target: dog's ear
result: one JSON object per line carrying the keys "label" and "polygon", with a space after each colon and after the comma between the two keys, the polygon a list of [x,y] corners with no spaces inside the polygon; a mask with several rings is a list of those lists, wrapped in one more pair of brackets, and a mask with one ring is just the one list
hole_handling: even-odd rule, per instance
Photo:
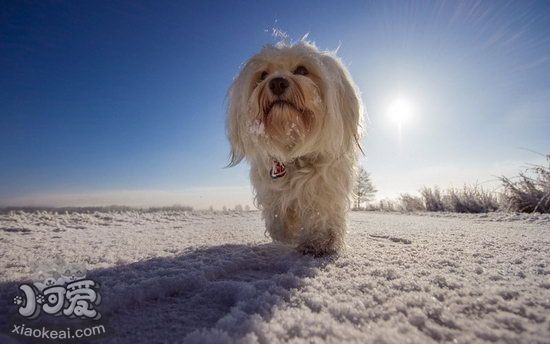
{"label": "dog's ear", "polygon": [[245,86],[245,71],[243,70],[239,76],[234,81],[228,92],[228,97],[229,101],[227,113],[226,131],[231,146],[230,159],[227,167],[231,167],[240,163],[245,156],[245,145],[243,141],[244,138],[242,134],[242,123],[244,123],[244,112],[246,108],[246,99],[245,95],[246,91]]}
{"label": "dog's ear", "polygon": [[351,148],[355,145],[362,151],[360,143],[361,137],[361,128],[363,113],[362,104],[360,94],[347,69],[336,55],[332,53],[325,53],[323,60],[325,67],[329,69],[329,75],[334,76],[330,81],[332,89],[331,95],[332,110],[335,115],[341,117],[341,123],[339,127],[342,129],[342,143],[344,150]]}

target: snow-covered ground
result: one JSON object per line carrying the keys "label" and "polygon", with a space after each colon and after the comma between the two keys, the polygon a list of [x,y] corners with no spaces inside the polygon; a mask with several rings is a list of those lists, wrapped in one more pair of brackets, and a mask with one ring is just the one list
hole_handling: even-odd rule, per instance
{"label": "snow-covered ground", "polygon": [[[366,343],[495,342],[550,343],[550,220],[549,216],[492,214],[486,215],[428,214],[409,215],[356,212],[351,214],[348,251],[337,257],[314,258],[300,255],[289,248],[271,243],[264,235],[264,228],[258,212],[223,214],[200,212],[146,212],[128,211],[119,213],[78,213],[54,215],[50,213],[14,213],[0,216],[0,322],[6,324],[17,310],[13,302],[18,283],[32,277],[38,266],[51,265],[61,259],[66,263],[85,264],[89,277],[101,284],[102,303],[97,308],[102,314],[109,333],[98,342],[123,343],[188,342],[193,343],[227,342],[258,343],[295,342]],[[0,336],[0,342],[8,341],[8,337]]]}

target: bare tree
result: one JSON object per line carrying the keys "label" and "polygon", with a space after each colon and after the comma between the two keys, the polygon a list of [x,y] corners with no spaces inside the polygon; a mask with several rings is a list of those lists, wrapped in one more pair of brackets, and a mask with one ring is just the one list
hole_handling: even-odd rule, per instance
{"label": "bare tree", "polygon": [[359,167],[356,184],[354,189],[355,197],[356,197],[355,202],[355,208],[360,208],[363,202],[370,202],[374,197],[374,196],[377,191],[373,184],[371,179],[369,173],[367,173],[363,167]]}

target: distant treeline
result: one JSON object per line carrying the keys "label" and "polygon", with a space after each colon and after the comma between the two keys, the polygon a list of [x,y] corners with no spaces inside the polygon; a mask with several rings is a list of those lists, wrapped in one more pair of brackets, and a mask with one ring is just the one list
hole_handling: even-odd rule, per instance
{"label": "distant treeline", "polygon": [[425,187],[421,189],[418,195],[403,194],[396,200],[383,200],[376,203],[371,203],[363,208],[357,208],[353,210],[369,210],[413,212],[418,211],[441,212],[478,213],[483,213],[497,211],[507,211],[533,213],[550,213],[550,155],[546,155],[547,166],[539,165],[534,165],[524,170],[517,176],[510,178],[503,176],[499,178],[502,186],[500,190],[490,191],[476,185],[466,185],[462,188],[449,188],[443,190],[437,187]]}
{"label": "distant treeline", "polygon": [[6,214],[14,211],[35,212],[40,212],[44,211],[48,212],[65,213],[84,213],[107,212],[116,212],[137,211],[154,213],[152,212],[171,211],[192,211],[195,209],[190,206],[185,206],[179,205],[159,207],[134,207],[126,206],[113,205],[109,206],[100,206],[78,207],[8,207],[0,208],[0,214]]}

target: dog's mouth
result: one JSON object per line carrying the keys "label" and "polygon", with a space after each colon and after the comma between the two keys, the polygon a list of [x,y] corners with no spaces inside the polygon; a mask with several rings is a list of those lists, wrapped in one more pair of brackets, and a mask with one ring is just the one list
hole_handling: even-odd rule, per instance
{"label": "dog's mouth", "polygon": [[275,108],[279,108],[290,107],[298,112],[302,113],[304,111],[300,109],[295,105],[295,104],[289,101],[281,99],[277,99],[269,104],[265,112],[266,115],[269,115],[271,111]]}

